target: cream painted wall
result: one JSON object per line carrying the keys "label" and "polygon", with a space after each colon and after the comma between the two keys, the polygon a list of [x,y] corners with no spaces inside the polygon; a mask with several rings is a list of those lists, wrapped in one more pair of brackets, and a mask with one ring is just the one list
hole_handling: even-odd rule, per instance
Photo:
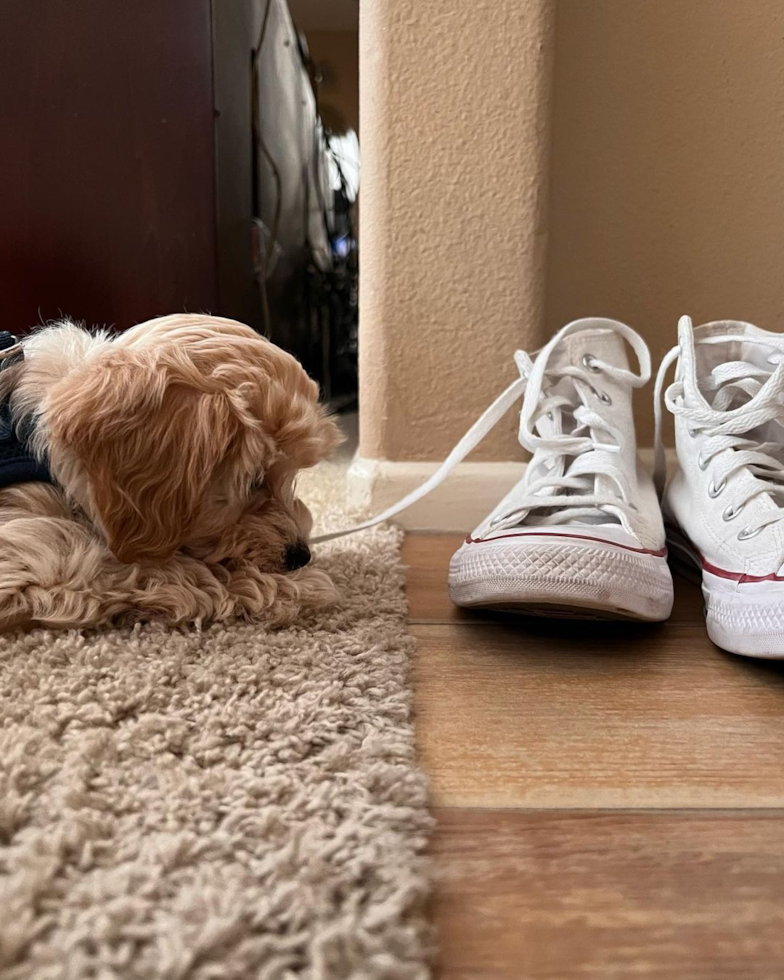
{"label": "cream painted wall", "polygon": [[[698,321],[720,317],[748,318],[771,328],[784,327],[784,8],[779,0],[544,0],[464,0],[425,6],[415,0],[362,0],[363,221],[361,303],[361,455],[392,460],[440,459],[511,375],[510,355],[516,346],[534,347],[569,318],[592,314],[619,316],[643,332],[657,360],[674,342],[676,319],[686,311]],[[517,457],[513,417],[477,458],[503,460]],[[640,445],[652,442],[652,391],[648,388],[636,402]],[[548,45],[556,49],[551,115]],[[549,223],[544,222],[548,173],[550,188]],[[558,7],[553,34],[550,19],[552,6]],[[552,117],[551,164],[547,159]]]}
{"label": "cream painted wall", "polygon": [[[624,319],[645,334],[656,360],[675,342],[676,317],[687,312],[698,322],[715,318],[744,318],[774,329],[784,329],[784,4],[777,0],[558,0],[557,8],[547,313],[549,331],[578,315],[605,314]],[[638,437],[643,445],[652,441],[652,392],[646,389],[638,403]]]}
{"label": "cream painted wall", "polygon": [[[511,356],[516,346],[536,346],[543,338],[544,302],[545,218],[553,3],[547,0],[452,0],[447,4],[424,4],[419,0],[361,0],[360,93],[363,158],[360,323],[361,337],[360,454],[378,460],[439,460],[515,373]],[[503,429],[487,442],[477,457],[508,459],[516,455],[515,421],[510,416]]]}

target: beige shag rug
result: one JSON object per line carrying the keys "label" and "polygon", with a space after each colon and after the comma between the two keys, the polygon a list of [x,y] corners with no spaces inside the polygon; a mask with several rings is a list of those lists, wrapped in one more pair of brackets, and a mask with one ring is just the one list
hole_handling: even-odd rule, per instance
{"label": "beige shag rug", "polygon": [[[317,558],[333,575],[345,599],[340,607],[281,632],[250,625],[173,631],[154,626],[81,634],[41,631],[0,637],[0,976],[5,980],[293,980],[416,980],[427,977],[430,935],[423,909],[427,888],[422,853],[430,826],[424,777],[416,766],[408,679],[410,651],[397,530],[385,528],[321,547]],[[321,527],[339,526],[347,519],[329,506],[342,498],[341,469],[326,466],[309,479],[305,497],[319,514]]]}

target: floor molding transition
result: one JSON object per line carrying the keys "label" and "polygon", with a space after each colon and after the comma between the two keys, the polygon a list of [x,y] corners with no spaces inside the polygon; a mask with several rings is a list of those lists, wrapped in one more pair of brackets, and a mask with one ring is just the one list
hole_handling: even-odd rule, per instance
{"label": "floor molding transition", "polygon": [[[518,460],[494,462],[464,462],[459,464],[443,485],[393,520],[408,531],[466,532],[475,527],[523,475],[525,463]],[[350,506],[368,515],[379,513],[412,491],[430,477],[441,463],[436,461],[388,461],[355,456],[348,470],[348,496]],[[653,449],[645,447],[640,450],[640,456],[650,469],[653,464]],[[668,461],[675,458],[668,449]]]}

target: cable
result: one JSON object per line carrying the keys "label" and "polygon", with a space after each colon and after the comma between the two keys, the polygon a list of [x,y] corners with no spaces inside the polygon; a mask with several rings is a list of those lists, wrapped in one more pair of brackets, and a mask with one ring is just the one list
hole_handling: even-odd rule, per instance
{"label": "cable", "polygon": [[[345,173],[331,142],[320,111],[317,88],[314,84],[309,68],[313,61],[305,51],[301,35],[294,28],[299,62],[306,75],[314,97],[315,123],[308,156],[302,169],[305,245],[314,273],[324,276],[314,261],[316,255],[311,237],[311,204],[313,190],[330,257],[333,274],[335,261],[331,247],[332,236],[329,217],[335,206],[328,207],[322,182],[325,161],[328,156],[334,164],[343,196],[348,199]],[[273,331],[267,286],[267,274],[278,240],[283,207],[283,183],[280,169],[264,139],[261,124],[261,96],[260,85],[261,59],[270,23],[272,0],[267,0],[256,43],[252,50],[251,73],[252,92],[251,96],[254,157],[254,213],[259,218],[261,211],[259,196],[259,163],[264,158],[273,178],[275,191],[274,211],[263,257],[264,266],[259,277],[259,286],[265,335],[270,337]],[[332,341],[330,320],[335,315],[334,302],[325,310],[323,297],[318,295],[308,296],[312,290],[306,287],[306,303],[311,312],[306,314],[310,331],[314,328],[321,334],[320,340],[323,358],[320,371],[327,385],[331,374]],[[354,233],[352,212],[350,206],[346,216],[349,237],[353,240]],[[345,326],[341,315],[340,324],[342,337]],[[317,295],[324,291],[317,287]],[[331,285],[327,291],[332,295]],[[316,187],[311,188],[311,179]]]}
{"label": "cable", "polygon": [[[252,128],[254,144],[264,157],[272,173],[275,184],[276,194],[273,220],[264,256],[264,265],[261,276],[260,287],[265,336],[270,337],[272,330],[266,283],[267,270],[277,241],[282,207],[282,182],[279,169],[263,138],[259,121],[260,117],[259,94],[259,61],[267,30],[272,0],[267,1],[256,45],[252,50],[251,73],[251,83],[252,87],[251,98]],[[258,198],[258,161],[256,161],[253,177],[254,212],[259,215]]]}

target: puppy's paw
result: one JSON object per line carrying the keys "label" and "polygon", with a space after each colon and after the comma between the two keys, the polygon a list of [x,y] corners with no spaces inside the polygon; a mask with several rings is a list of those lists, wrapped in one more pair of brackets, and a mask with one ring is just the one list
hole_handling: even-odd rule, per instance
{"label": "puppy's paw", "polygon": [[300,592],[300,599],[303,610],[309,612],[333,606],[339,601],[340,595],[331,577],[323,569],[307,566],[290,577],[295,580]]}
{"label": "puppy's paw", "polygon": [[323,570],[307,567],[293,574],[264,573],[250,563],[244,563],[231,570],[228,591],[233,601],[234,615],[240,618],[262,622],[274,628],[290,625],[307,613],[333,605],[339,596],[330,578]]}

